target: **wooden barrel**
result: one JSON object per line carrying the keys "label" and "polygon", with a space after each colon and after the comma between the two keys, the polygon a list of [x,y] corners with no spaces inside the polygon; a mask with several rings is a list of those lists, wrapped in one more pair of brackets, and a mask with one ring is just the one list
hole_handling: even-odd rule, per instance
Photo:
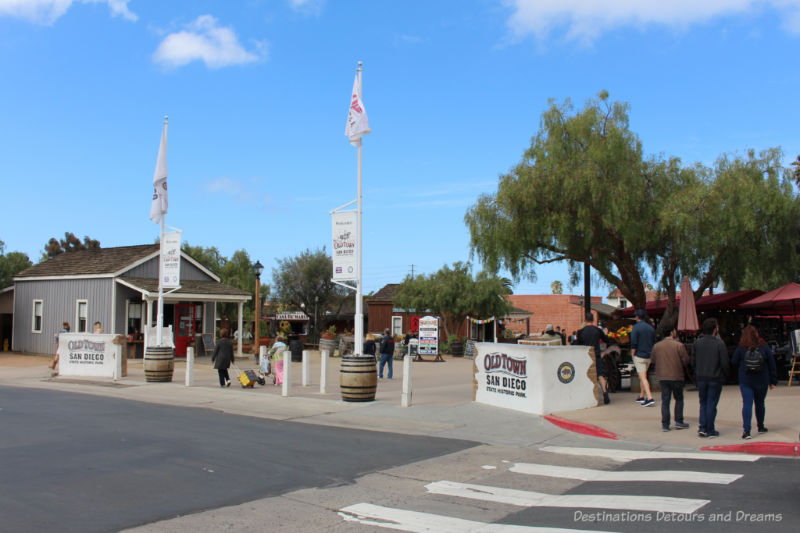
{"label": "wooden barrel", "polygon": [[320,351],[328,351],[332,357],[337,346],[337,342],[336,339],[332,339],[320,338],[319,343],[319,347]]}
{"label": "wooden barrel", "polygon": [[375,359],[371,356],[364,357],[350,356],[342,357],[340,372],[340,387],[343,401],[354,402],[359,402],[374,401],[377,387],[377,373]]}
{"label": "wooden barrel", "polygon": [[145,377],[147,382],[172,382],[174,367],[174,356],[172,347],[151,347],[146,348],[144,356],[144,363]]}

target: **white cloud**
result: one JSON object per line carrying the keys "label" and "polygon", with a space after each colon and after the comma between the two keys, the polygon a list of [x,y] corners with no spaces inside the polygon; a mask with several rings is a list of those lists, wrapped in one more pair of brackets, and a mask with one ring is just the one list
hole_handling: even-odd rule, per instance
{"label": "white cloud", "polygon": [[235,32],[229,27],[219,26],[216,19],[210,15],[202,15],[190,24],[186,30],[170,34],[161,42],[153,56],[154,61],[170,68],[180,67],[196,60],[203,61],[208,68],[219,68],[232,65],[250,63],[266,58],[266,44],[258,41],[254,44],[255,52],[246,50],[239,42]]}
{"label": "white cloud", "polygon": [[139,17],[128,9],[129,0],[0,0],[0,16],[8,16],[23,19],[33,23],[49,25],[53,23],[65,13],[75,2],[84,4],[95,3],[102,3],[107,4],[113,16],[120,16],[130,21],[136,21]]}
{"label": "white cloud", "polygon": [[325,0],[288,0],[290,7],[294,10],[303,13],[315,15],[319,15],[321,12],[325,2]]}
{"label": "white cloud", "polygon": [[739,15],[757,12],[767,6],[779,12],[784,19],[784,28],[790,32],[800,34],[800,0],[606,0],[602,2],[594,0],[503,0],[514,11],[507,22],[515,36],[522,37],[532,34],[542,42],[553,30],[565,28],[565,39],[590,43],[607,31],[624,26],[643,27],[649,25],[659,25],[682,29],[694,24],[703,23],[718,17]]}

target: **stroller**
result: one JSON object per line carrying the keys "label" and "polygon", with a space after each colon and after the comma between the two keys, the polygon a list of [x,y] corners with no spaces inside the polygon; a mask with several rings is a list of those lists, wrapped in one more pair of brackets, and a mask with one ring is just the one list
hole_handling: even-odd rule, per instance
{"label": "stroller", "polygon": [[263,386],[266,382],[265,378],[258,372],[254,370],[240,370],[234,363],[233,367],[238,375],[238,380],[243,388],[252,388],[257,383]]}

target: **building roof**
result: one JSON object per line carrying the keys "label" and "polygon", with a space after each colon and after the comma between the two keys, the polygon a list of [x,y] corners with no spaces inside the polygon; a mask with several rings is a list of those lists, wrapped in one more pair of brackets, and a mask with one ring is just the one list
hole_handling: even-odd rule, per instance
{"label": "building roof", "polygon": [[[196,300],[223,301],[247,301],[253,298],[250,292],[215,281],[209,280],[181,280],[181,288],[166,295],[173,299],[185,299],[189,296]],[[117,282],[150,296],[158,295],[158,280],[151,278],[117,278]]]}
{"label": "building roof", "polygon": [[[590,305],[591,309],[598,313],[599,316],[609,317],[613,316],[614,312],[620,312],[620,308],[610,305],[598,302],[592,301]],[[570,302],[575,305],[583,307],[583,303],[579,301],[577,302]]]}
{"label": "building roof", "polygon": [[32,266],[18,273],[14,278],[18,279],[44,277],[57,277],[111,275],[115,274],[137,262],[141,261],[159,252],[159,244],[151,244],[75,251],[62,253],[50,259]]}
{"label": "building roof", "polygon": [[393,283],[386,285],[378,291],[367,300],[369,302],[393,302],[394,297],[396,289],[399,284]]}

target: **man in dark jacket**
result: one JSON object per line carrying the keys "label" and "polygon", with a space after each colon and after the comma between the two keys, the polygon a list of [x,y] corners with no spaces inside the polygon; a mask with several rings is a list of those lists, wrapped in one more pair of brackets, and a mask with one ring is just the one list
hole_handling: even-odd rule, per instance
{"label": "man in dark jacket", "polygon": [[383,379],[383,373],[384,365],[388,363],[388,379],[392,379],[393,375],[393,369],[392,365],[394,349],[394,339],[390,333],[389,327],[384,330],[384,335],[381,341],[380,348],[379,378]]}
{"label": "man in dark jacket", "polygon": [[607,373],[602,360],[600,345],[601,341],[607,344],[610,343],[609,339],[601,329],[593,324],[594,318],[593,314],[590,312],[585,314],[586,326],[577,332],[577,345],[593,346],[595,355],[597,379],[603,395],[604,404],[611,403],[607,391]]}
{"label": "man in dark jacket", "polygon": [[691,362],[694,369],[698,392],[700,406],[698,436],[703,437],[713,437],[720,436],[714,424],[721,392],[729,372],[730,364],[726,346],[718,336],[718,327],[716,319],[708,318],[703,322],[702,329],[703,335],[694,342],[692,349]]}
{"label": "man in dark jacket", "polygon": [[636,401],[645,407],[650,407],[655,405],[647,375],[650,362],[651,353],[656,341],[655,329],[645,320],[646,314],[642,308],[635,311],[636,323],[633,327],[631,333],[631,353],[639,381],[640,385],[640,394]]}

